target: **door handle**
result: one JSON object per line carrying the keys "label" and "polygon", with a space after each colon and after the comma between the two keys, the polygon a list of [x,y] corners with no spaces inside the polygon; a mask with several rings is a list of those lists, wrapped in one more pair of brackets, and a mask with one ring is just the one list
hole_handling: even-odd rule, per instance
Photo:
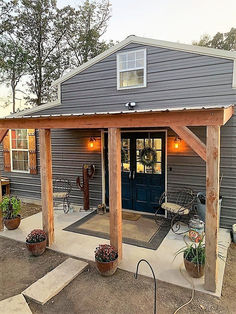
{"label": "door handle", "polygon": [[132,178],[134,181],[135,177],[135,170],[133,170]]}
{"label": "door handle", "polygon": [[128,178],[129,176],[129,180],[131,180],[132,171],[130,171],[129,174]]}

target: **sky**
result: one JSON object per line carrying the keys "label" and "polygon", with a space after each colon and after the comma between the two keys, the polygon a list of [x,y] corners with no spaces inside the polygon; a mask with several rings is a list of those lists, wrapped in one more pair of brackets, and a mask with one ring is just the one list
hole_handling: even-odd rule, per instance
{"label": "sky", "polygon": [[[145,0],[110,0],[112,7],[112,14],[106,34],[104,35],[104,39],[108,40],[112,39],[116,41],[120,41],[131,35],[142,36],[157,39],[191,44],[193,40],[198,40],[204,34],[214,35],[218,32],[228,32],[232,27],[236,27],[236,0]],[[77,0],[57,0],[58,6],[61,7],[68,5],[77,7],[83,1]],[[7,96],[8,91],[4,88],[0,86],[0,105]],[[8,113],[10,109],[4,109],[0,108],[0,116]]]}

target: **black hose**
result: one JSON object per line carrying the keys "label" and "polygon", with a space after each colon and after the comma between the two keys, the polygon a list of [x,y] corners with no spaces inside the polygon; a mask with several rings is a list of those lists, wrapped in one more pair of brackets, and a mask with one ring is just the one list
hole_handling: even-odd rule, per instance
{"label": "black hose", "polygon": [[152,267],[148,261],[144,259],[141,259],[137,264],[136,272],[134,276],[136,280],[138,276],[138,272],[139,264],[142,262],[146,262],[149,266],[152,272],[154,281],[154,314],[156,314],[156,281],[155,274]]}

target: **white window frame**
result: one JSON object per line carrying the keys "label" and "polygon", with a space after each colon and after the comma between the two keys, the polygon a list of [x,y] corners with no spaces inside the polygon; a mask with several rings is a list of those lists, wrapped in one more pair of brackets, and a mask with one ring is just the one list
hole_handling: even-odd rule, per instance
{"label": "white window frame", "polygon": [[[136,50],[132,50],[120,53],[117,53],[116,57],[117,65],[117,90],[122,90],[138,88],[142,88],[147,87],[147,63],[146,52],[146,48],[142,49]],[[144,66],[142,67],[138,67],[121,70],[119,68],[119,63],[120,57],[121,55],[125,55],[131,52],[144,52]],[[122,72],[126,72],[138,70],[140,70],[143,69],[144,71],[144,78],[143,85],[133,86],[120,87],[120,73]]]}
{"label": "white window frame", "polygon": [[[11,167],[11,172],[28,173],[30,173],[29,156],[29,149],[28,132],[28,128],[27,131],[27,147],[28,145],[27,149],[13,149],[12,146],[12,130],[10,130],[10,151]],[[13,164],[12,151],[27,151],[28,153],[28,171],[20,170],[14,170],[13,168]],[[16,130],[15,128],[14,130]]]}

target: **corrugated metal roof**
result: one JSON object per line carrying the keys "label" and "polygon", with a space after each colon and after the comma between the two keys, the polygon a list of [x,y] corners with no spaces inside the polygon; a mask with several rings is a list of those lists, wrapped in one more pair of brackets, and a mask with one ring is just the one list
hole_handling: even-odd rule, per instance
{"label": "corrugated metal roof", "polygon": [[104,115],[125,114],[136,113],[140,113],[161,112],[175,111],[196,110],[202,110],[213,109],[228,108],[232,106],[234,106],[234,104],[224,106],[220,105],[211,105],[195,107],[181,107],[175,108],[177,107],[169,108],[164,108],[140,110],[136,110],[132,109],[132,110],[117,111],[97,112],[89,112],[65,114],[49,114],[39,115],[41,114],[35,115],[26,115],[22,114],[24,113],[23,111],[21,116],[19,112],[17,115],[13,115],[7,116],[3,119],[8,119],[29,118],[36,118],[57,117],[64,117],[79,116],[83,116]]}

